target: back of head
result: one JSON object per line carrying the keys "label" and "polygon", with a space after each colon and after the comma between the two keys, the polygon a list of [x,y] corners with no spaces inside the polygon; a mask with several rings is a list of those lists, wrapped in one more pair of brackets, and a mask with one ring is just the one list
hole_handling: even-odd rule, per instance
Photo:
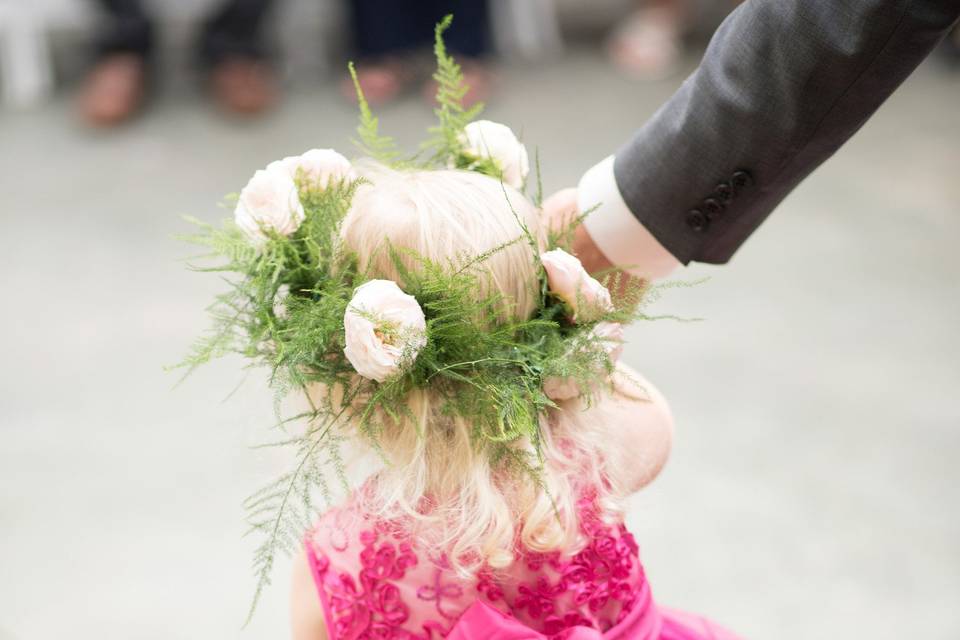
{"label": "back of head", "polygon": [[[544,242],[537,210],[522,194],[488,176],[474,172],[451,170],[400,171],[373,164],[359,166],[359,172],[369,183],[359,188],[340,231],[347,247],[357,254],[361,268],[378,278],[398,279],[397,269],[390,254],[390,248],[396,248],[407,268],[417,268],[415,255],[455,269],[481,255],[490,255],[473,266],[481,272],[479,298],[494,292],[501,294],[515,317],[527,318],[535,308],[538,285],[534,249],[522,237],[521,222],[539,242]],[[511,242],[510,246],[492,251]]]}
{"label": "back of head", "polygon": [[[603,514],[614,513],[607,498],[620,494],[614,440],[576,409],[576,402],[596,396],[592,389],[614,372],[622,325],[636,317],[636,301],[614,306],[609,291],[564,250],[571,233],[546,233],[536,207],[521,193],[530,172],[526,148],[505,124],[472,119],[477,112],[460,104],[465,87],[456,64],[445,52],[441,36],[449,18],[436,27],[439,121],[427,146],[426,169],[407,170],[411,162],[384,136],[357,86],[361,110],[359,134],[365,148],[397,169],[362,161],[356,165],[332,149],[315,149],[274,161],[254,174],[238,196],[233,219],[221,229],[206,224],[193,240],[225,261],[214,269],[238,275],[211,308],[215,330],[201,340],[182,365],[192,367],[231,352],[271,368],[270,384],[280,397],[292,392],[307,395],[309,407],[283,424],[303,418],[303,432],[279,443],[297,446],[297,467],[252,496],[246,506],[256,522],[267,512],[272,523],[257,558],[271,558],[300,523],[286,497],[299,493],[308,511],[314,489],[329,496],[323,467],[329,463],[347,487],[347,468],[337,447],[352,436],[383,464],[356,495],[374,515],[403,519],[413,534],[443,553],[453,568],[466,574],[483,566],[506,568],[519,550],[570,550],[581,540],[577,504],[583,488],[598,497]],[[264,586],[270,563],[258,574]]]}
{"label": "back of head", "polygon": [[[377,435],[377,446],[387,460],[363,493],[368,508],[387,518],[403,517],[430,544],[445,550],[453,567],[467,574],[482,565],[505,567],[512,562],[518,541],[530,550],[548,551],[572,546],[579,533],[575,503],[578,494],[577,477],[589,484],[600,485],[600,452],[605,444],[596,432],[565,418],[562,409],[544,416],[541,449],[546,459],[541,479],[506,472],[477,442],[474,425],[464,418],[444,410],[442,399],[428,387],[409,392],[405,417],[382,417],[383,428]],[[454,268],[481,255],[486,257],[473,266],[482,272],[477,298],[497,293],[504,301],[503,313],[489,322],[529,317],[537,307],[540,283],[536,257],[523,226],[542,248],[544,235],[535,206],[520,193],[485,175],[457,170],[399,171],[370,164],[358,172],[368,183],[359,189],[342,226],[342,239],[372,278],[399,279],[391,248],[408,269],[418,269],[417,256]],[[532,443],[521,438],[514,445],[518,451],[533,452]]]}

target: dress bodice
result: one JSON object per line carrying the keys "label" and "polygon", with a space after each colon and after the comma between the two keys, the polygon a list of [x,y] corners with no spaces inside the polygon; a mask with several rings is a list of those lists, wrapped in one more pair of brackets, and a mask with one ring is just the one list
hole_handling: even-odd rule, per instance
{"label": "dress bodice", "polygon": [[374,518],[351,503],[328,511],[306,536],[307,553],[319,593],[331,640],[443,638],[466,609],[479,599],[547,636],[557,635],[572,627],[590,627],[604,633],[638,607],[653,607],[635,540],[622,523],[609,524],[601,520],[591,498],[586,497],[578,505],[583,541],[582,547],[567,553],[538,553],[521,549],[511,567],[496,572],[485,570],[466,580],[447,567],[443,556],[422,547],[397,523]]}

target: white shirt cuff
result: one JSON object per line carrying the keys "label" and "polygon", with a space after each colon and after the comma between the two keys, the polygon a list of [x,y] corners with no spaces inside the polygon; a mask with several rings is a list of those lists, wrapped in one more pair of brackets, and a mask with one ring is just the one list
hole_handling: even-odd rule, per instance
{"label": "white shirt cuff", "polygon": [[616,182],[614,172],[614,156],[611,155],[587,171],[583,176],[578,186],[578,206],[581,213],[593,209],[583,222],[592,240],[611,263],[636,276],[648,279],[655,279],[667,276],[682,263],[665,249],[634,215],[626,204]]}

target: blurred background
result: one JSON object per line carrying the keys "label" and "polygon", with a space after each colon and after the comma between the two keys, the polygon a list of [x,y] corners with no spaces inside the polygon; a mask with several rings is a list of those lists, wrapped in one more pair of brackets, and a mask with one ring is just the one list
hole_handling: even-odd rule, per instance
{"label": "blurred background", "polygon": [[[357,110],[343,90],[345,61],[353,57],[387,131],[413,149],[430,123],[428,65],[416,50],[438,14],[452,6],[460,18],[450,36],[489,118],[507,123],[540,153],[546,192],[575,184],[584,170],[617,148],[694,70],[706,39],[733,4],[719,0],[677,2],[508,0],[448,3],[341,0],[163,0],[0,0],[0,267],[2,362],[0,384],[0,639],[89,638],[285,638],[289,563],[283,563],[251,626],[240,629],[253,588],[240,501],[286,464],[282,455],[250,451],[272,421],[271,396],[261,371],[244,374],[237,358],[203,368],[182,386],[162,367],[176,362],[207,323],[203,310],[220,287],[216,277],[189,273],[183,260],[192,250],[172,237],[189,230],[180,213],[214,222],[231,213],[216,204],[269,161],[317,146],[349,150]],[[654,322],[631,328],[625,359],[658,384],[673,405],[678,425],[672,460],[658,481],[632,500],[630,518],[658,601],[712,616],[749,638],[910,637],[950,640],[960,637],[960,464],[960,252],[960,79],[955,43],[935,52],[852,141],[796,191],[726,267],[692,266],[680,277],[710,281],[666,295],[653,310],[705,319],[700,323]]]}

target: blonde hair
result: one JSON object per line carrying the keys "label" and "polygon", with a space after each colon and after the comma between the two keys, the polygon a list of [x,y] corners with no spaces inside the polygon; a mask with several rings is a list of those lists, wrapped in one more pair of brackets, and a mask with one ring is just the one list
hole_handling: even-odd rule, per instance
{"label": "blonde hair", "polygon": [[[614,444],[595,414],[587,425],[569,403],[543,417],[541,450],[546,461],[539,484],[531,477],[497,468],[472,437],[473,426],[464,418],[442,414],[442,400],[427,388],[408,394],[409,416],[398,423],[384,417],[385,428],[379,433],[378,444],[387,461],[361,492],[366,507],[386,518],[403,518],[424,543],[445,551],[452,568],[466,575],[484,566],[503,569],[512,563],[517,546],[540,552],[574,548],[581,542],[576,503],[584,488],[600,491],[601,512],[612,518],[619,515],[618,500],[626,492],[622,482],[628,471],[614,468],[615,455],[604,455]],[[483,254],[520,236],[522,220],[542,247],[545,231],[533,204],[517,191],[479,173],[452,170],[396,171],[376,165],[359,165],[361,175],[370,182],[359,189],[341,228],[342,240],[374,277],[397,279],[397,269],[384,245],[409,249],[438,263]],[[522,240],[498,251],[478,265],[486,277],[486,290],[478,291],[478,297],[496,291],[507,301],[502,316],[529,317],[535,310],[539,285],[533,246]],[[516,447],[533,451],[530,442],[516,442]],[[406,267],[417,268],[412,257]]]}

